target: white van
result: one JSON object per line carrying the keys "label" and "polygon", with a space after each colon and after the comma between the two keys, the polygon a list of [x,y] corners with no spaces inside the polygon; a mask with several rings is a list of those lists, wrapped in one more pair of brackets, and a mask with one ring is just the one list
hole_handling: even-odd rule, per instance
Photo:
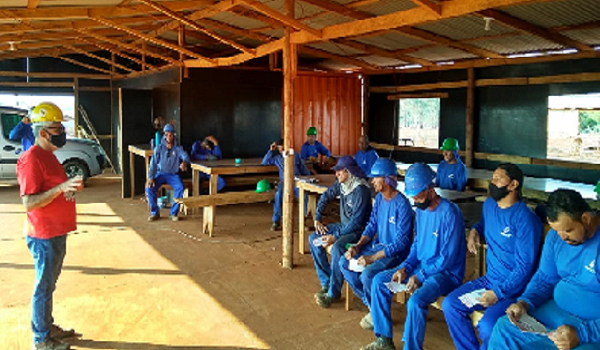
{"label": "white van", "polygon": [[[64,168],[69,177],[73,177],[78,175],[83,176],[85,182],[90,177],[100,174],[106,166],[106,155],[101,147],[93,140],[74,138],[68,138],[65,146],[54,152],[57,158]],[[9,107],[0,107],[0,178],[5,179],[16,179],[16,166],[19,155],[22,153],[21,141],[11,141],[9,138],[10,131],[17,125],[28,112],[27,110]]]}

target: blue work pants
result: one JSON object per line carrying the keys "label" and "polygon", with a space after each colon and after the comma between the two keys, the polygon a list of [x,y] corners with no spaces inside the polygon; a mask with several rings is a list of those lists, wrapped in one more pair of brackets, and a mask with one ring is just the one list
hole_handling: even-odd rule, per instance
{"label": "blue work pants", "polygon": [[[146,188],[146,193],[150,209],[151,215],[156,216],[160,216],[159,208],[157,201],[157,193],[159,189],[163,184],[167,184],[171,186],[174,192],[174,198],[183,198],[184,187],[183,183],[180,177],[176,174],[158,174],[154,179],[154,186]],[[173,202],[170,213],[171,216],[177,216],[179,211],[179,204]]]}

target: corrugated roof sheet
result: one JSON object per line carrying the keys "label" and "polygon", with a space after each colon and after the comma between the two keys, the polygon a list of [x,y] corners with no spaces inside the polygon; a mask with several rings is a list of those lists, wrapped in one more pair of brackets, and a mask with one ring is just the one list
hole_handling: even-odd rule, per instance
{"label": "corrugated roof sheet", "polygon": [[[296,1],[295,4],[295,18],[300,18],[313,15],[324,10],[321,8],[304,2]],[[256,0],[284,14],[284,7],[285,3],[284,0]]]}
{"label": "corrugated roof sheet", "polygon": [[313,28],[317,29],[321,29],[328,26],[344,23],[352,21],[353,20],[349,18],[332,12],[327,14],[326,15],[308,19],[303,21],[303,23]]}
{"label": "corrugated roof sheet", "polygon": [[346,56],[360,54],[364,53],[363,51],[359,50],[340,44],[329,42],[323,42],[317,43],[307,45],[314,48],[322,50],[338,55],[342,56]]}
{"label": "corrugated roof sheet", "polygon": [[428,42],[408,37],[399,33],[395,32],[391,32],[380,35],[369,37],[352,39],[354,40],[368,45],[375,46],[383,49],[392,50],[396,50],[409,48],[422,46],[428,44]]}
{"label": "corrugated roof sheet", "polygon": [[481,17],[473,15],[468,15],[468,16],[453,18],[432,22],[417,26],[419,28],[436,34],[442,36],[450,38],[454,40],[461,40],[484,36],[501,34],[514,31],[514,30],[492,20],[488,31],[485,30],[485,20]]}
{"label": "corrugated roof sheet", "polygon": [[564,31],[560,33],[582,43],[589,45],[600,45],[600,28],[596,28],[592,29],[586,29],[578,30]]}
{"label": "corrugated roof sheet", "polygon": [[434,47],[424,48],[416,52],[407,54],[410,56],[426,59],[432,61],[441,61],[456,60],[461,59],[474,58],[479,57],[474,55],[467,52],[447,47],[443,47]]}
{"label": "corrugated roof sheet", "polygon": [[559,44],[545,40],[539,37],[531,35],[523,34],[523,35],[504,37],[500,37],[491,39],[474,41],[469,44],[502,54],[510,54],[551,50],[558,50],[564,47]]}
{"label": "corrugated roof sheet", "polygon": [[408,0],[381,0],[371,4],[357,8],[361,11],[369,13],[377,16],[382,15],[388,14],[400,11],[404,11],[418,6]]}
{"label": "corrugated roof sheet", "polygon": [[263,31],[261,33],[272,37],[275,38],[279,38],[283,37],[285,33],[283,28],[276,28],[278,29],[274,29]]}
{"label": "corrugated roof sheet", "polygon": [[500,10],[514,16],[536,25],[548,28],[559,26],[565,26],[581,24],[597,20],[600,18],[600,0],[569,0],[565,1],[550,1],[513,6],[501,8]]}
{"label": "corrugated roof sheet", "polygon": [[398,66],[404,65],[408,63],[407,62],[400,60],[392,58],[372,55],[373,56],[369,56],[361,57],[360,59],[372,65],[383,67]]}
{"label": "corrugated roof sheet", "polygon": [[[38,7],[48,7],[53,6],[51,7],[62,6],[79,6],[83,7],[104,6],[113,6],[117,5],[122,2],[118,0],[105,0],[101,1],[93,0],[40,0]],[[23,1],[26,3],[22,6],[27,6],[27,1]],[[6,0],[2,0],[0,3],[6,2]],[[9,3],[12,0],[8,0]]]}
{"label": "corrugated roof sheet", "polygon": [[267,26],[267,24],[261,21],[246,17],[242,16],[229,12],[222,12],[210,18],[216,20],[235,27],[246,29],[252,29],[261,28]]}

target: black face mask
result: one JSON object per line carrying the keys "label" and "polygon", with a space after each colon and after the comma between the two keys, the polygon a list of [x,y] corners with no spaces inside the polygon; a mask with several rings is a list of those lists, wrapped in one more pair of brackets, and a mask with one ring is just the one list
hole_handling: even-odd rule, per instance
{"label": "black face mask", "polygon": [[58,148],[62,148],[66,143],[67,139],[66,138],[66,133],[62,133],[58,135],[49,135],[51,136],[50,141],[54,146]]}
{"label": "black face mask", "polygon": [[418,202],[414,202],[414,206],[418,209],[423,210],[427,209],[430,205],[431,203],[431,199],[427,198],[424,202],[420,203]]}
{"label": "black face mask", "polygon": [[490,197],[496,201],[499,201],[506,197],[509,193],[508,188],[507,190],[508,185],[503,187],[499,187],[492,183],[490,183],[489,186],[488,190]]}

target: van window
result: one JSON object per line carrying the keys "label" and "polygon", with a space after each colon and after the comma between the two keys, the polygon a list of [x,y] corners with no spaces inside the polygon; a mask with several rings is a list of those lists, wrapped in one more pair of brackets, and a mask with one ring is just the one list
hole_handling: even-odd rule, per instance
{"label": "van window", "polygon": [[1,119],[2,129],[3,135],[6,140],[9,140],[9,135],[12,129],[22,120],[23,116],[23,115],[19,114],[9,113],[2,113],[1,115]]}

